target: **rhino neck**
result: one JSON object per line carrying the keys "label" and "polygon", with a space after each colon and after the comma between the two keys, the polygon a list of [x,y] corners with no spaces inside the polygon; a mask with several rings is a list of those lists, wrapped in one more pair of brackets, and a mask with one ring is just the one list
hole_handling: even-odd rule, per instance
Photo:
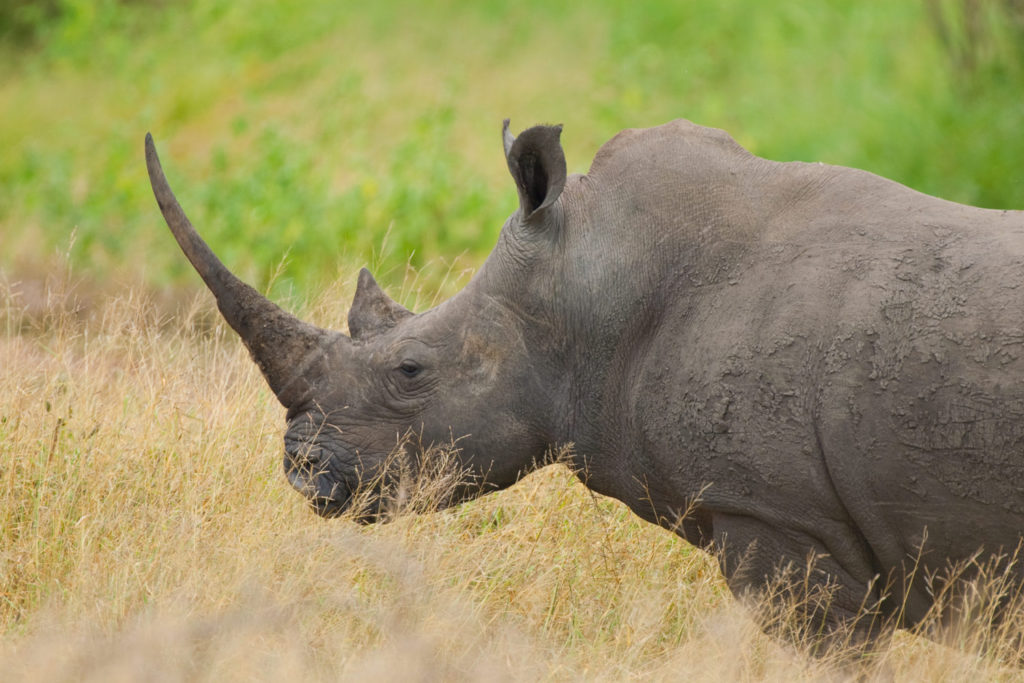
{"label": "rhino neck", "polygon": [[[651,210],[638,217],[622,209],[622,202],[599,185],[579,177],[570,177],[561,199],[563,222],[539,254],[535,244],[518,239],[512,224],[506,226],[494,251],[471,285],[513,311],[530,352],[531,363],[541,369],[550,438],[554,444],[574,443],[574,465],[588,487],[638,507],[643,496],[634,473],[644,471],[637,422],[631,414],[652,343],[660,334],[666,315],[684,316],[686,278],[705,266],[684,234],[650,229]],[[636,191],[630,199],[657,200]]]}
{"label": "rhino neck", "polygon": [[549,449],[566,444],[599,443],[605,430],[601,424],[602,406],[613,382],[609,366],[628,362],[622,357],[628,347],[626,338],[619,330],[611,330],[602,312],[594,310],[594,291],[566,277],[564,259],[537,258],[529,252],[531,246],[519,243],[507,225],[493,252],[466,288],[447,304],[476,312],[472,315],[478,324],[490,325],[499,318],[505,343],[516,346],[522,366],[516,391],[525,397],[523,410],[535,424]]}
{"label": "rhino neck", "polygon": [[438,316],[451,317],[454,325],[465,325],[463,335],[476,335],[492,347],[500,359],[501,369],[495,373],[508,395],[515,397],[515,411],[523,421],[529,423],[539,452],[534,455],[539,461],[544,455],[544,451],[572,441],[576,411],[571,401],[571,378],[568,372],[569,360],[567,356],[568,337],[560,319],[548,308],[538,306],[536,298],[510,284],[514,280],[504,277],[510,271],[492,255],[470,283],[454,297],[437,308]]}

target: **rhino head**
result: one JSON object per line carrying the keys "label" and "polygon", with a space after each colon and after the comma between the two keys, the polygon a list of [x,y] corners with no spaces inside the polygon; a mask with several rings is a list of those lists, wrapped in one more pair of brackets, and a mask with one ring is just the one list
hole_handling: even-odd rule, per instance
{"label": "rhino head", "polygon": [[349,335],[313,326],[289,314],[233,275],[217,258],[190,223],[165,179],[151,136],[146,136],[146,160],[153,190],[164,217],[181,248],[213,294],[224,319],[241,337],[278,400],[287,409],[283,464],[288,480],[322,516],[336,516],[350,509],[361,522],[384,518],[397,494],[397,472],[421,472],[434,445],[453,444],[461,482],[436,502],[440,507],[511,485],[540,461],[561,432],[563,414],[553,382],[555,346],[542,321],[524,324],[542,309],[529,298],[532,257],[557,236],[560,196],[566,180],[565,158],[559,141],[561,127],[536,126],[514,139],[505,120],[503,135],[507,163],[518,190],[520,206],[503,228],[498,247],[464,291],[435,308],[416,315],[388,297],[365,268],[361,271],[348,319]]}

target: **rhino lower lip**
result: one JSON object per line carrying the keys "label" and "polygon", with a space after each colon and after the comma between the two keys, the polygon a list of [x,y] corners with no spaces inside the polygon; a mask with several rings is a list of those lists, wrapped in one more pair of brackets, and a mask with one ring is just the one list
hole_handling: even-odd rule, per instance
{"label": "rhino lower lip", "polygon": [[286,477],[294,489],[307,496],[314,492],[315,488],[311,482],[298,471],[298,468],[294,468],[286,469]]}
{"label": "rhino lower lip", "polygon": [[293,488],[306,497],[310,504],[322,517],[335,517],[341,515],[348,507],[351,497],[350,493],[341,484],[332,484],[329,494],[324,494],[315,479],[305,474],[295,467],[286,470],[286,477]]}

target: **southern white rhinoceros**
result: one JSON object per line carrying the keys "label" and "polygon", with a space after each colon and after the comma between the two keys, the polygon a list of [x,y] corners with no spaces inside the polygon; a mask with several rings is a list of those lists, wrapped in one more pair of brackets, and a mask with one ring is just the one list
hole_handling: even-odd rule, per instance
{"label": "southern white rhinoceros", "polygon": [[465,289],[436,308],[415,314],[388,298],[365,269],[360,272],[347,335],[298,321],[232,275],[194,231],[165,180],[150,136],[145,152],[154,193],[170,229],[287,410],[284,465],[288,480],[324,516],[344,512],[357,488],[372,480],[378,493],[358,515],[370,522],[381,514],[389,486],[381,465],[409,429],[422,445],[459,439],[460,462],[477,478],[448,501],[510,486],[557,444],[575,443],[573,463],[589,488],[623,501],[640,517],[673,530],[695,545],[716,550],[731,589],[741,594],[762,589],[784,566],[801,567],[814,555],[814,570],[800,577],[802,590],[829,585],[834,600],[810,609],[812,621],[829,629],[850,624],[865,606],[873,618],[855,620],[855,632],[868,636],[879,622],[914,625],[926,614],[949,566],[966,562],[967,572],[996,555],[996,567],[1019,580],[1024,574],[1011,560],[1024,531],[1024,212],[984,210],[933,198],[867,172],[822,164],[773,162],[751,155],[722,131],[677,121],[651,129],[623,131],[600,149],[587,175],[567,175],[559,127],[536,126],[513,138],[505,121],[503,149],[520,200],[488,259]]}

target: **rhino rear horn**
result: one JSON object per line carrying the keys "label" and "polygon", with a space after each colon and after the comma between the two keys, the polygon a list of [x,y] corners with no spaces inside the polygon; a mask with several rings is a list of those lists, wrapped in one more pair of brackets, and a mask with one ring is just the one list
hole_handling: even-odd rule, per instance
{"label": "rhino rear horn", "polygon": [[564,187],[567,174],[564,152],[560,143],[561,126],[535,126],[524,131],[517,137],[513,137],[509,131],[508,123],[506,119],[503,126],[503,139],[508,167],[517,187],[522,218],[527,221],[557,201]]}
{"label": "rhino rear horn", "polygon": [[147,133],[145,143],[146,161],[153,191],[163,216],[180,247],[212,293],[225,320],[240,336],[280,402],[286,407],[294,406],[308,395],[311,381],[327,344],[343,336],[306,323],[286,312],[240,280],[226,268],[196,231],[180,206],[164,175],[151,135]]}
{"label": "rhino rear horn", "polygon": [[373,336],[393,327],[402,320],[413,315],[413,313],[388,297],[377,283],[368,269],[362,268],[359,275],[353,302],[348,315],[349,331],[353,339],[358,340]]}

